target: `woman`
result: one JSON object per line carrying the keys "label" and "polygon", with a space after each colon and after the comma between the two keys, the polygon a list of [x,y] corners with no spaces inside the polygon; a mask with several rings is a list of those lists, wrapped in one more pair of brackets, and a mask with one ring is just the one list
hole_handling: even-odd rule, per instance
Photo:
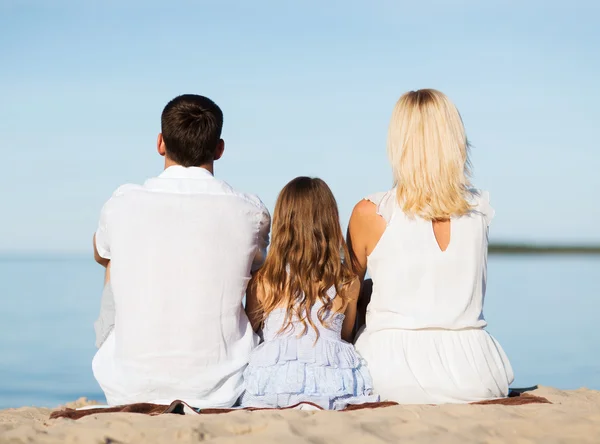
{"label": "woman", "polygon": [[356,347],[371,369],[374,391],[384,399],[408,404],[459,403],[505,397],[513,380],[512,368],[500,345],[483,328],[487,325],[482,312],[486,283],[488,228],[494,214],[488,193],[472,190],[469,180],[468,143],[459,112],[446,96],[439,91],[428,89],[404,93],[395,106],[388,132],[388,152],[396,186],[390,191],[373,195],[357,204],[351,217],[348,240],[355,269],[362,280],[368,270],[373,282],[373,289],[366,316],[366,325],[356,340]]}

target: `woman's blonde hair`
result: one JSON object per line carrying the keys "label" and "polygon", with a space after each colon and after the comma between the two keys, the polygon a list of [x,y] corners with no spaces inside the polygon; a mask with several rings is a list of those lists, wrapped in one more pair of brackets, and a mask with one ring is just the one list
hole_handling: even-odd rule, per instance
{"label": "woman's blonde hair", "polygon": [[466,214],[472,209],[469,202],[470,174],[469,146],[460,114],[452,102],[442,93],[432,88],[405,93],[396,103],[389,127],[387,147],[388,155],[392,166],[398,202],[408,216],[419,216],[427,220],[438,220]]}
{"label": "woman's blonde hair", "polygon": [[347,291],[355,276],[349,264],[343,261],[343,257],[348,258],[349,256],[340,225],[337,203],[331,191],[325,182],[319,178],[299,177],[289,182],[279,194],[273,215],[272,242],[264,264],[252,282],[259,297],[259,307],[263,314],[263,321],[276,308],[285,308],[286,315],[281,331],[289,329],[295,314],[304,326],[302,334],[307,332],[309,325],[318,332],[311,314],[312,307],[318,301],[322,301],[322,306],[318,311],[318,320],[326,326],[328,314],[332,311],[332,300],[326,293],[332,286],[336,290],[338,297],[342,298],[342,311],[347,306]]}

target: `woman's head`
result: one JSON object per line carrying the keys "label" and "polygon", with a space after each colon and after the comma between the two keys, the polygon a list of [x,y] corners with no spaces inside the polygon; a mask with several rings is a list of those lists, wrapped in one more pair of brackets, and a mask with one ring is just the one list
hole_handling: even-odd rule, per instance
{"label": "woman's head", "polygon": [[470,168],[469,157],[469,146],[460,114],[452,102],[441,92],[431,89],[406,92],[397,102],[393,112],[389,128],[387,149],[397,187],[398,200],[405,213],[422,217],[429,220],[443,219],[468,213],[471,207],[468,201]]}
{"label": "woman's head", "polygon": [[310,325],[314,327],[313,321],[310,317],[310,309],[319,299],[324,305],[319,314],[319,319],[323,321],[327,311],[331,309],[331,302],[326,294],[327,290],[334,286],[338,292],[338,296],[343,298],[346,289],[354,277],[349,264],[345,263],[342,256],[348,257],[348,253],[341,229],[336,201],[330,189],[324,181],[318,178],[298,177],[287,184],[279,194],[273,215],[272,242],[264,265],[259,272],[256,281],[262,289],[261,307],[265,317],[275,308],[286,307],[288,315],[286,328],[294,312],[303,320],[305,329]]}

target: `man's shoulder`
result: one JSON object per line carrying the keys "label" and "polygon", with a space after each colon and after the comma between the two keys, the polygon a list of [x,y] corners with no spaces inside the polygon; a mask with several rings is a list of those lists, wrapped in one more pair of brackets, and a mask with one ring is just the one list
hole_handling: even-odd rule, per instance
{"label": "man's shoulder", "polygon": [[[226,182],[215,178],[209,186],[203,187],[199,190],[193,190],[190,194],[200,197],[209,195],[219,199],[220,197],[234,201],[236,206],[243,206],[257,213],[269,215],[268,209],[257,195],[240,191],[236,189]],[[143,185],[135,184],[126,184],[122,185],[115,190],[106,205],[113,209],[117,207],[127,208],[138,199],[140,192],[144,194],[151,193],[157,191],[153,185],[155,179],[149,179]],[[172,194],[160,186],[158,195],[162,196]],[[171,193],[175,195],[182,193],[178,190]]]}
{"label": "man's shoulder", "polygon": [[253,207],[258,211],[264,212],[268,212],[267,208],[261,200],[257,195],[240,191],[234,188],[229,184],[222,180],[217,179],[220,183],[222,187],[223,193],[225,195],[231,196],[238,199],[239,201],[244,203]]}
{"label": "man's shoulder", "polygon": [[143,187],[141,185],[133,184],[125,184],[120,186],[113,192],[111,196],[106,202],[103,207],[103,211],[112,211],[124,201],[127,196],[129,196],[137,191],[143,190]]}
{"label": "man's shoulder", "polygon": [[257,195],[249,193],[240,192],[234,190],[235,195],[240,199],[245,202],[257,209],[259,211],[264,212],[268,212],[266,205],[262,201]]}
{"label": "man's shoulder", "polygon": [[130,194],[134,192],[143,190],[143,186],[138,184],[126,184],[119,186],[113,193],[111,197],[114,198],[122,197],[126,195]]}

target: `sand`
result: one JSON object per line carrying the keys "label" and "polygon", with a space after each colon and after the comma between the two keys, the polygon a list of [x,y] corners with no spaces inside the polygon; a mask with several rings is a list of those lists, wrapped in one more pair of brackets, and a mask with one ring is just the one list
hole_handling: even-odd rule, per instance
{"label": "sand", "polygon": [[[564,391],[546,387],[542,387],[531,393],[548,398],[553,404],[538,404],[519,406],[483,406],[461,405],[425,406],[402,406],[350,412],[298,411],[243,411],[214,415],[166,415],[155,417],[126,413],[92,415],[76,421],[63,419],[48,420],[52,409],[28,407],[0,411],[0,443],[100,443],[109,444],[132,443],[212,442],[219,443],[322,443],[359,444],[382,443],[505,443],[521,444],[537,442],[550,443],[600,443],[600,392],[587,389]],[[81,399],[66,406],[77,407],[94,403]]]}

